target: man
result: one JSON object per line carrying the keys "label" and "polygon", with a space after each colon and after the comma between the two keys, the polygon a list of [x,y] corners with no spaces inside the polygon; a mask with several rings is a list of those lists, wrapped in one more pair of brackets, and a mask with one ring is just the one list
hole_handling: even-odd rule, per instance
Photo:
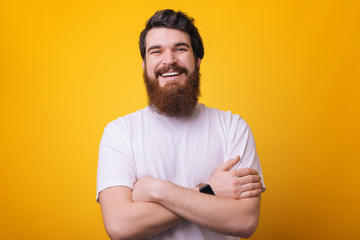
{"label": "man", "polygon": [[149,106],[134,113],[121,117],[106,126],[100,145],[98,169],[97,198],[100,203],[105,227],[111,239],[226,239],[226,235],[241,237],[249,237],[255,230],[259,219],[260,197],[263,186],[261,169],[252,134],[246,122],[237,115],[210,108],[198,103],[199,90],[200,64],[204,54],[203,43],[193,20],[183,13],[170,10],[163,10],[155,13],[148,21],[140,36],[140,50],[143,60],[144,77],[149,100]]}

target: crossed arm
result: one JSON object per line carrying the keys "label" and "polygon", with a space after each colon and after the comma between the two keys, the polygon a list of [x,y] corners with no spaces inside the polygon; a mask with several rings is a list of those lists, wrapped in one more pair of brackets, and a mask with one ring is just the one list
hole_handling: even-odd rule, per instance
{"label": "crossed arm", "polygon": [[126,187],[114,187],[103,190],[99,196],[100,203],[105,227],[111,239],[139,239],[149,237],[166,230],[185,219],[216,232],[241,237],[248,237],[255,231],[259,216],[261,185],[260,178],[255,170],[247,168],[232,170],[229,169],[239,161],[239,157],[228,161],[218,168],[212,176],[208,183],[212,186],[216,196],[212,196],[198,192],[197,188],[189,189],[178,186],[170,182],[150,177],[144,177],[138,180],[135,185],[133,190]]}

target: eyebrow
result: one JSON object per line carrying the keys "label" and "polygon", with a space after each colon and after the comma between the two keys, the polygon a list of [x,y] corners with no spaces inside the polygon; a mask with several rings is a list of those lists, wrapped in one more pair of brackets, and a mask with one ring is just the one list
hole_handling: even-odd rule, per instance
{"label": "eyebrow", "polygon": [[184,42],[178,42],[180,43],[176,43],[175,46],[176,47],[181,46],[185,46],[189,48],[191,47],[186,43]]}
{"label": "eyebrow", "polygon": [[[188,44],[184,42],[180,42],[178,43],[177,43],[173,46],[177,47],[181,46],[185,46],[189,48],[190,48],[189,44]],[[151,50],[155,49],[157,49],[161,48],[161,45],[154,45],[150,47],[149,47],[147,51],[148,54]]]}
{"label": "eyebrow", "polygon": [[161,48],[161,46],[159,45],[155,45],[150,47],[149,47],[147,51],[148,54],[151,50]]}

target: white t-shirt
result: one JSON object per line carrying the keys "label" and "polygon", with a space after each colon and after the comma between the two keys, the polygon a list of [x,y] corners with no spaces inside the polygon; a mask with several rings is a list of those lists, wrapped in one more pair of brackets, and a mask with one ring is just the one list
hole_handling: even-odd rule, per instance
{"label": "white t-shirt", "polygon": [[[262,172],[252,133],[246,122],[239,116],[230,112],[224,112],[217,109],[207,107],[202,104],[197,104],[194,113],[190,116],[174,118],[161,115],[155,112],[152,108],[148,107],[110,122],[106,127],[100,145],[97,178],[97,200],[99,192],[109,187],[116,186],[126,186],[132,189],[136,180],[144,176],[150,176],[169,181],[187,188],[194,188],[200,183],[206,183],[217,168],[227,160],[240,155],[241,161],[235,168],[249,167],[256,169],[262,178]],[[226,236],[212,232],[188,221],[184,221],[170,229],[149,239],[173,240],[178,239],[208,239],[215,240],[226,239]]]}

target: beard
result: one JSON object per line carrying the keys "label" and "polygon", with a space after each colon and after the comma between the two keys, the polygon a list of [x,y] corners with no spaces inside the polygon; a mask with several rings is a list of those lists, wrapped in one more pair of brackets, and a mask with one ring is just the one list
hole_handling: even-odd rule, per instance
{"label": "beard", "polygon": [[151,108],[160,114],[170,117],[176,117],[187,116],[191,114],[194,110],[198,101],[198,97],[200,96],[200,76],[199,67],[196,65],[193,73],[189,73],[186,80],[185,84],[181,85],[177,83],[170,83],[162,87],[159,84],[158,78],[161,73],[167,72],[170,68],[175,71],[180,72],[188,73],[187,69],[176,65],[170,67],[159,69],[155,74],[155,78],[152,78],[148,75],[145,67],[143,75],[144,80],[148,96],[148,102]]}

